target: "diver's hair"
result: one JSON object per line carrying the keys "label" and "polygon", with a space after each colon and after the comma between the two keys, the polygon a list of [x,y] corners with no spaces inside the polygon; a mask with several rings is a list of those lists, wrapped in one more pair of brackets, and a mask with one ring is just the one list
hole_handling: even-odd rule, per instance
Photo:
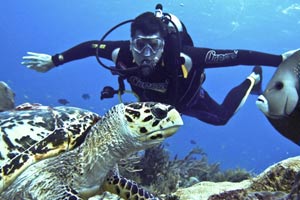
{"label": "diver's hair", "polygon": [[163,22],[158,18],[151,12],[145,12],[135,18],[131,25],[131,37],[135,36],[136,32],[139,31],[146,35],[150,35],[154,34],[158,32],[164,37],[166,32],[164,26]]}

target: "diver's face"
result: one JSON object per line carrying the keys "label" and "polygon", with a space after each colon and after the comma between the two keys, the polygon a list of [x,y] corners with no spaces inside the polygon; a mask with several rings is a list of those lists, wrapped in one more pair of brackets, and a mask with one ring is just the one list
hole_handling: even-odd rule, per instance
{"label": "diver's face", "polygon": [[164,40],[159,33],[158,33],[151,35],[145,35],[138,31],[137,31],[135,35],[131,40],[130,47],[134,60],[138,66],[146,65],[150,65],[154,67],[160,59],[162,55],[164,46]]}

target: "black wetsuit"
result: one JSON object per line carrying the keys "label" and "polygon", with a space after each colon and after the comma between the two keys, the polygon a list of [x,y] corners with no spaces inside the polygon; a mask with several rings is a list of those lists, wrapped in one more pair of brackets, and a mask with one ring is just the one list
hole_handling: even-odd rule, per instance
{"label": "black wetsuit", "polygon": [[[167,55],[167,50],[165,50],[162,58],[158,63],[154,73],[148,77],[141,76],[137,73],[131,74],[124,77],[131,86],[133,91],[138,95],[141,101],[155,101],[174,104],[181,113],[191,116],[208,123],[216,125],[222,125],[227,123],[237,109],[249,88],[251,83],[248,78],[238,86],[232,89],[226,97],[222,104],[215,102],[201,86],[201,76],[206,68],[213,68],[240,65],[253,65],[278,66],[282,61],[281,55],[275,55],[246,50],[217,50],[206,48],[198,48],[190,46],[183,46],[181,52],[187,56],[183,57],[183,64],[189,60],[188,73],[187,77],[184,76],[183,70],[178,70],[176,95],[176,99],[175,103],[171,91],[174,87],[170,71],[170,67],[166,66],[164,61]],[[112,60],[112,52],[117,49],[120,48],[116,62],[118,67],[126,68],[135,67],[136,65],[133,61],[132,55],[129,49],[129,41],[108,41],[102,43],[99,47],[98,55],[107,59]],[[77,59],[81,59],[90,56],[95,56],[98,41],[89,41],[78,45],[62,53],[52,57],[53,62],[57,66]],[[63,55],[63,60],[59,59],[59,55]]]}

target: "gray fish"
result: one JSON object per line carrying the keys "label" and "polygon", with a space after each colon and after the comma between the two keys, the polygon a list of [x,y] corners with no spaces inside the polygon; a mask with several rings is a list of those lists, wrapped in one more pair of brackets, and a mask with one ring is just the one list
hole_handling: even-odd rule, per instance
{"label": "gray fish", "polygon": [[0,82],[0,112],[3,111],[10,110],[14,108],[15,106],[15,94],[12,90],[5,82],[1,81]]}
{"label": "gray fish", "polygon": [[282,63],[278,67],[276,71],[269,82],[263,94],[259,96],[256,102],[257,107],[264,113],[267,118],[274,128],[284,136],[300,146],[300,115],[299,92],[300,64],[300,50],[299,50],[289,57]]}
{"label": "gray fish", "polygon": [[88,93],[84,93],[84,95],[83,93],[81,97],[85,100],[86,100],[90,99],[90,95]]}
{"label": "gray fish", "polygon": [[70,103],[67,99],[58,99],[58,103],[63,104],[61,105],[66,105]]}

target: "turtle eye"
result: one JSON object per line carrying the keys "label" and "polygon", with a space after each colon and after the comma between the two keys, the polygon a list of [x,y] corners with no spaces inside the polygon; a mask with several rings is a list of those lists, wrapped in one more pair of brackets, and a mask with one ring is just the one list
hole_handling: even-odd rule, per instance
{"label": "turtle eye", "polygon": [[152,112],[155,117],[159,119],[164,119],[167,115],[168,111],[166,110],[160,109],[162,108],[155,107],[153,109],[152,107]]}

